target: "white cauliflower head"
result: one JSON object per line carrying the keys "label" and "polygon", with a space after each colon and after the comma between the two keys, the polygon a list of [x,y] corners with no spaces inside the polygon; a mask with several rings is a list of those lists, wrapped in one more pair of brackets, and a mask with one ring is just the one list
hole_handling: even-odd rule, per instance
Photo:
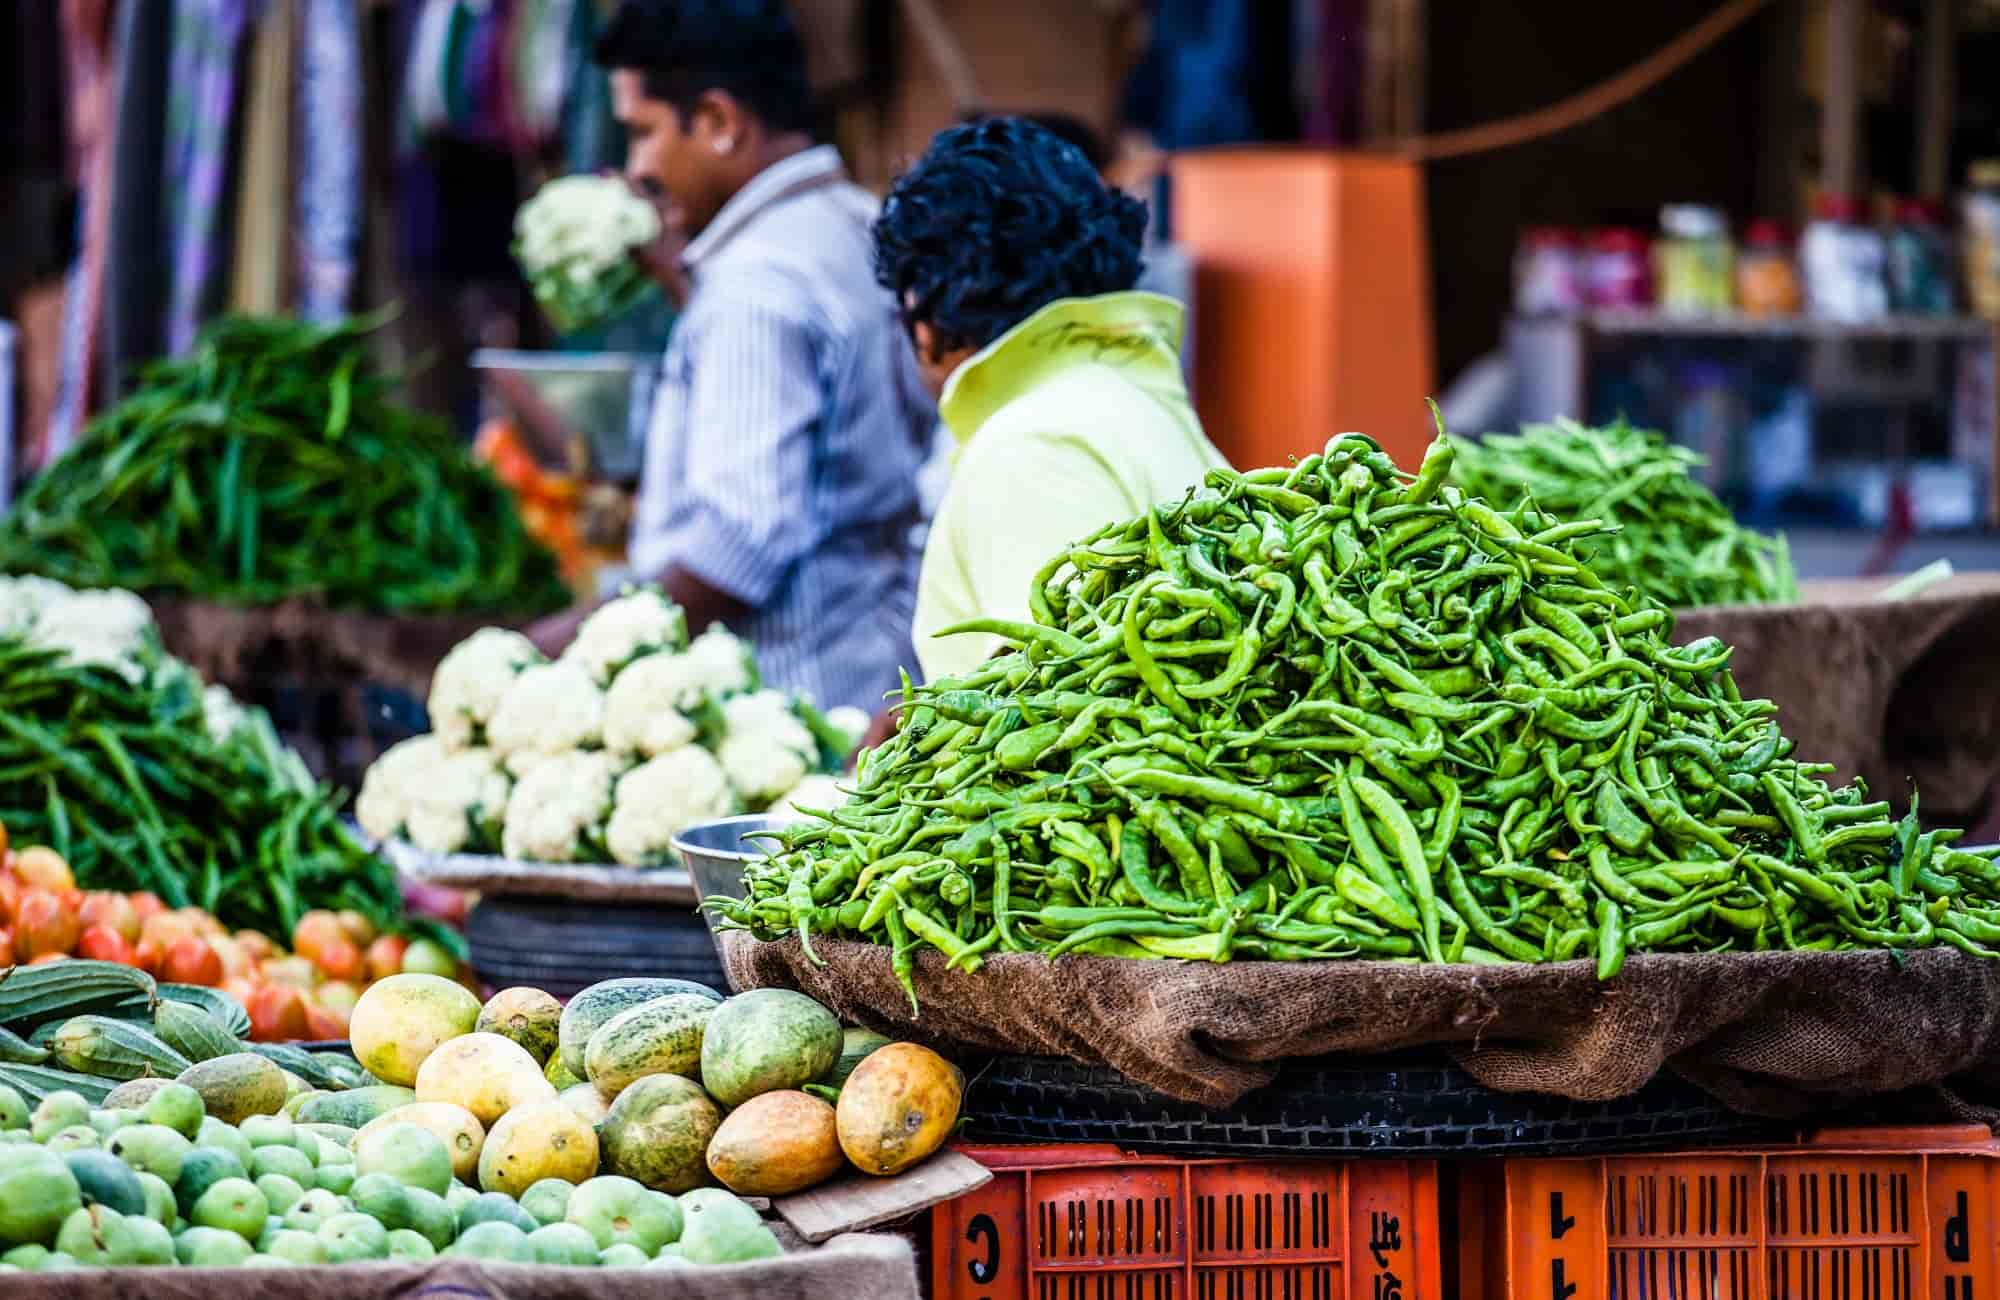
{"label": "white cauliflower head", "polygon": [[432,680],[427,706],[434,733],[452,750],[473,746],[507,689],[524,669],[546,661],[533,643],[519,633],[499,628],[484,628],[454,647],[440,662]]}
{"label": "white cauliflower head", "polygon": [[687,685],[687,655],[664,653],[644,657],[621,670],[612,682],[605,699],[604,742],[607,748],[652,757],[692,743],[698,727],[678,709]]}
{"label": "white cauliflower head", "polygon": [[767,812],[774,816],[793,815],[804,809],[827,811],[838,807],[851,797],[840,785],[840,778],[822,773],[807,776],[789,791],[772,802]]}
{"label": "white cauliflower head", "polygon": [[641,588],[605,603],[586,618],[562,657],[581,665],[600,686],[609,683],[622,668],[641,657],[665,650],[677,650],[686,643],[686,620],[682,609],[654,588]]}
{"label": "white cauliflower head", "polygon": [[613,786],[618,766],[613,755],[600,751],[557,754],[537,764],[515,786],[507,801],[502,836],[503,852],[511,859],[556,863],[576,861],[584,854],[587,839],[593,835],[611,809]]}
{"label": "white cauliflower head", "polygon": [[811,769],[818,755],[818,745],[809,728],[797,716],[788,697],[779,691],[767,690],[730,698],[721,706],[726,730],[716,754],[733,787],[749,802],[756,805],[780,796],[798,784]]}
{"label": "white cauliflower head", "polygon": [[866,711],[851,705],[843,705],[827,710],[824,716],[827,724],[849,738],[848,749],[854,748],[868,732],[872,724],[872,719]]}
{"label": "white cauliflower head", "polygon": [[135,681],[145,672],[139,657],[154,636],[152,611],[140,597],[121,588],[78,592],[44,606],[36,618],[29,640],[45,648],[61,650],[71,663],[101,665]]}
{"label": "white cauliflower head", "polygon": [[606,843],[616,861],[631,866],[653,865],[673,859],[672,838],[687,827],[728,815],[736,810],[734,796],[721,766],[706,750],[688,745],[652,759],[627,773],[617,783],[615,803],[607,830]]}
{"label": "white cauliflower head", "polygon": [[444,854],[496,844],[507,810],[512,783],[490,749],[474,748],[449,753],[426,772],[409,794],[405,823],[409,841],[427,852]]}
{"label": "white cauliflower head", "polygon": [[52,605],[70,599],[74,594],[71,588],[54,580],[32,575],[14,577],[0,577],[0,635],[25,637],[30,634],[42,611]]}
{"label": "white cauliflower head", "polygon": [[635,195],[620,177],[581,174],[557,178],[544,185],[516,214],[515,227],[518,254],[529,271],[542,272],[567,267],[572,275],[600,273],[624,258],[628,249],[651,241],[658,233],[658,215],[652,205]]}
{"label": "white cauliflower head", "polygon": [[485,727],[488,746],[509,759],[523,751],[535,751],[546,755],[593,747],[602,742],[605,696],[581,665],[567,659],[524,669],[506,688]]}
{"label": "white cauliflower head", "polygon": [[213,684],[203,688],[202,705],[205,729],[212,740],[218,745],[226,743],[247,720],[247,713],[226,686]]}
{"label": "white cauliflower head", "polygon": [[446,750],[434,735],[423,735],[402,741],[384,752],[367,770],[355,803],[355,816],[364,833],[377,841],[386,840],[402,834],[413,798],[445,757]]}
{"label": "white cauliflower head", "polygon": [[713,624],[690,644],[685,654],[688,689],[698,692],[697,698],[683,698],[680,703],[684,710],[698,705],[701,694],[713,699],[753,689],[757,685],[754,656],[749,645],[719,624]]}

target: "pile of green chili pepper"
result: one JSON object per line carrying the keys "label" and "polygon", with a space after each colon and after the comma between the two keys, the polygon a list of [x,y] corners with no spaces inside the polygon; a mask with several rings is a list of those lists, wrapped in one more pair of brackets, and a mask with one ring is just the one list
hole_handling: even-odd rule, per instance
{"label": "pile of green chili pepper", "polygon": [[48,844],[62,854],[85,889],[151,890],[171,906],[199,905],[231,926],[287,936],[305,910],[354,908],[384,927],[400,928],[401,898],[393,868],[365,850],[340,823],[337,793],[304,780],[295,759],[252,726],[219,743],[205,726],[200,679],[184,666],[163,657],[136,682],[103,667],[64,663],[61,653],[0,637],[0,820],[16,844]]}
{"label": "pile of green chili pepper", "polygon": [[524,531],[510,497],[442,423],[393,401],[396,379],[379,371],[368,353],[375,319],[322,327],[283,319],[232,317],[212,323],[187,355],[151,365],[134,394],[101,416],[73,449],[33,482],[0,526],[0,571],[46,575],[78,587],[121,587],[178,593],[234,604],[269,604],[304,595],[336,607],[394,611],[492,610],[531,614],[559,608],[569,600],[552,555]]}
{"label": "pile of green chili pepper", "polygon": [[992,951],[1211,960],[1369,958],[1488,963],[1590,959],[1610,979],[1631,951],[1952,947],[2000,956],[2000,868],[1851,787],[1832,790],[1821,778],[1831,767],[1794,761],[1768,701],[1743,700],[1713,637],[1674,647],[1666,608],[1606,583],[1579,552],[1609,529],[1597,519],[1560,520],[1529,503],[1502,510],[1446,484],[1455,449],[1441,436],[1411,476],[1362,435],[1347,434],[1291,467],[1210,474],[1205,491],[1097,532],[1051,559],[1031,585],[1032,624],[968,624],[1019,644],[970,674],[908,690],[898,733],[863,760],[850,801],[778,833],[772,855],[745,870],[746,898],[710,901],[726,922],[764,937],[831,935],[889,944],[906,987],[923,946],[970,970]]}
{"label": "pile of green chili pepper", "polygon": [[1798,582],[1784,535],[1764,536],[1738,524],[1729,510],[1690,471],[1704,462],[1701,455],[1622,422],[1594,429],[1561,419],[1553,424],[1526,426],[1520,435],[1493,434],[1460,448],[1450,480],[1470,495],[1501,503],[1530,498],[1540,510],[1565,518],[1600,520],[1618,531],[1592,539],[1581,553],[1602,580],[1615,588],[1631,587],[1671,608],[1796,600]]}

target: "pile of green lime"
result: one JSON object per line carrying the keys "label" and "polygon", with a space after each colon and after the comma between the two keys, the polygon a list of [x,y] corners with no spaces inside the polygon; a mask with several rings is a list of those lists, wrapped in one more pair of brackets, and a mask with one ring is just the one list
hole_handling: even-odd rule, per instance
{"label": "pile of green lime", "polygon": [[516,1197],[477,1190],[457,1180],[443,1139],[415,1123],[388,1123],[358,1142],[356,1131],[337,1124],[299,1123],[283,1115],[253,1115],[234,1126],[206,1113],[200,1093],[170,1082],[154,1089],[139,1108],[94,1108],[75,1092],[52,1091],[31,1109],[18,1090],[0,1085],[0,1273],[105,1267],[182,1266],[304,1266],[464,1255],[499,1262],[586,1267],[686,1266],[747,1261],[777,1256],[782,1248],[754,1209],[727,1191],[705,1187],[675,1197],[620,1176],[597,1176],[578,1184],[545,1178]]}

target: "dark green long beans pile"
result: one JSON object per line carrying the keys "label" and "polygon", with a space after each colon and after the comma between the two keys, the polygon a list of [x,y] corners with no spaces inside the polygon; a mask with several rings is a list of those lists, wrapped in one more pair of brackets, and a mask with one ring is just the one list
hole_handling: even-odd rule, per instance
{"label": "dark green long beans pile", "polygon": [[928,945],[969,971],[992,951],[1203,959],[1387,958],[1455,962],[1590,960],[1610,979],[1631,951],[1957,947],[1986,957],[2000,940],[2000,868],[1851,787],[1835,790],[1819,778],[1831,768],[1795,761],[1766,701],[1742,700],[1717,640],[1673,647],[1668,610],[1608,585],[1579,556],[1607,527],[1522,506],[1504,511],[1445,486],[1454,448],[1440,437],[1415,476],[1401,472],[1369,439],[1349,433],[1291,468],[1210,474],[1206,492],[1100,531],[1049,560],[1030,590],[1033,624],[971,624],[1019,643],[972,674],[910,690],[899,732],[863,762],[851,801],[781,833],[774,855],[747,868],[744,900],[710,900],[728,922],[766,939],[821,934],[886,943],[907,986],[917,950]]}
{"label": "dark green long beans pile", "polygon": [[0,637],[0,819],[14,844],[50,844],[67,860],[84,889],[151,890],[171,906],[200,905],[232,928],[247,927],[285,937],[308,908],[356,909],[387,926],[402,913],[394,869],[362,848],[340,823],[337,793],[303,780],[294,759],[252,725],[221,744],[211,737],[204,720],[200,681],[184,666],[162,658],[135,682],[101,667],[65,663],[59,653]]}
{"label": "dark green long beans pile", "polygon": [[1596,519],[1618,527],[1615,533],[1593,539],[1582,552],[1602,581],[1615,588],[1631,587],[1671,608],[1796,600],[1798,595],[1795,571],[1784,535],[1765,536],[1738,524],[1727,507],[1689,473],[1703,458],[1653,432],[1635,429],[1624,422],[1592,429],[1561,419],[1552,424],[1526,426],[1520,435],[1493,434],[1460,447],[1450,480],[1471,495],[1507,504],[1528,497],[1543,511],[1565,518]]}
{"label": "dark green long beans pile", "polygon": [[232,317],[211,324],[188,355],[152,365],[135,393],[100,417],[72,450],[34,481],[0,526],[0,571],[39,574],[77,586],[178,592],[223,603],[261,605],[307,595],[335,607],[395,612],[489,610],[534,615],[568,601],[551,553],[527,535],[507,494],[442,423],[393,401],[396,380],[380,372],[369,357],[370,320],[323,327],[282,319]]}

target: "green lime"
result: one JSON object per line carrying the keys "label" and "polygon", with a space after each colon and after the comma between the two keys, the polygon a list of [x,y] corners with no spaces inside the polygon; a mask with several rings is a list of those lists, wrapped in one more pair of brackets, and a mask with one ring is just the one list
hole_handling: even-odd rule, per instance
{"label": "green lime", "polygon": [[289,1268],[298,1266],[292,1261],[278,1256],[261,1253],[254,1253],[243,1262],[242,1268]]}
{"label": "green lime", "polygon": [[183,1163],[194,1147],[182,1134],[164,1126],[148,1124],[138,1124],[124,1127],[115,1132],[106,1143],[106,1149],[136,1169],[153,1173],[171,1184],[178,1179]]}
{"label": "green lime", "polygon": [[360,1136],[354,1145],[355,1166],[359,1174],[388,1173],[406,1186],[421,1187],[442,1196],[447,1192],[453,1181],[450,1155],[441,1139],[429,1130],[412,1123],[395,1123]]}
{"label": "green lime", "polygon": [[683,1225],[679,1204],[657,1198],[650,1189],[633,1179],[613,1175],[592,1178],[579,1185],[571,1196],[566,1219],[590,1232],[602,1251],[619,1243],[633,1245],[649,1259],[661,1246],[680,1237]]}
{"label": "green lime", "polygon": [[262,1232],[269,1213],[269,1204],[262,1192],[247,1179],[232,1177],[217,1181],[201,1194],[188,1217],[196,1225],[236,1232],[247,1241],[254,1241]]}
{"label": "green lime", "polygon": [[171,1227],[178,1210],[172,1187],[157,1175],[144,1171],[136,1171],[134,1175],[141,1187],[145,1200],[145,1215],[164,1226]]}
{"label": "green lime", "polygon": [[126,1227],[131,1239],[132,1256],[126,1263],[141,1266],[173,1265],[176,1261],[174,1244],[170,1233],[164,1225],[151,1218],[127,1216]]}
{"label": "green lime", "polygon": [[194,1088],[176,1082],[166,1084],[152,1094],[140,1111],[143,1121],[168,1127],[191,1139],[198,1136],[206,1116],[201,1095]]}
{"label": "green lime", "polygon": [[184,1266],[216,1268],[238,1266],[253,1254],[251,1243],[235,1232],[202,1226],[189,1227],[175,1241],[177,1261]]}
{"label": "green lime", "polygon": [[79,1184],[60,1155],[45,1150],[24,1149],[23,1154],[0,1166],[0,1248],[50,1239],[66,1219],[82,1205]]}
{"label": "green lime", "polygon": [[277,1145],[291,1145],[295,1131],[292,1121],[281,1115],[252,1115],[244,1119],[238,1126],[238,1130],[253,1148]]}
{"label": "green lime", "polygon": [[481,1194],[477,1190],[462,1183],[455,1182],[446,1192],[447,1204],[457,1213],[462,1213],[463,1209]]}
{"label": "green lime", "polygon": [[224,1179],[248,1180],[249,1173],[233,1154],[224,1150],[199,1147],[190,1152],[182,1163],[179,1177],[173,1182],[177,1209],[185,1217],[191,1218],[194,1205],[209,1188]]}
{"label": "green lime", "polygon": [[387,1253],[387,1230],[374,1218],[358,1211],[336,1214],[321,1225],[317,1234],[325,1250],[328,1262],[334,1264],[385,1258]]}
{"label": "green lime", "polygon": [[322,1139],[309,1131],[295,1129],[290,1145],[303,1156],[315,1167],[319,1165]]}
{"label": "green lime", "polygon": [[81,1267],[69,1254],[60,1251],[50,1253],[43,1257],[35,1271],[44,1273],[76,1270]]}
{"label": "green lime", "polygon": [[22,1095],[11,1086],[0,1085],[0,1130],[22,1130],[28,1128],[30,1112]]}
{"label": "green lime", "polygon": [[65,1164],[77,1181],[84,1205],[101,1204],[118,1213],[126,1215],[143,1215],[147,1208],[146,1192],[139,1180],[139,1174],[110,1153],[92,1148],[64,1153]]}
{"label": "green lime", "polygon": [[404,1185],[391,1175],[384,1173],[372,1173],[356,1178],[348,1195],[356,1210],[375,1218],[389,1228],[410,1226],[407,1190]]}
{"label": "green lime", "polygon": [[514,1225],[496,1220],[475,1225],[461,1234],[449,1250],[450,1254],[488,1260],[520,1262],[532,1262],[532,1255],[527,1244],[527,1235]]}
{"label": "green lime", "polygon": [[518,1228],[524,1233],[530,1233],[541,1225],[539,1221],[505,1193],[489,1192],[477,1196],[458,1210],[458,1220],[461,1230],[486,1222],[507,1222]]}
{"label": "green lime", "polygon": [[629,1243],[616,1243],[600,1252],[599,1261],[601,1267],[610,1268],[644,1267],[650,1262],[647,1254],[637,1246]]}
{"label": "green lime", "polygon": [[437,1248],[422,1234],[410,1229],[395,1229],[387,1234],[387,1257],[391,1259],[430,1260],[436,1256]]}
{"label": "green lime", "polygon": [[47,1247],[39,1243],[28,1243],[11,1248],[0,1254],[0,1263],[24,1271],[33,1271],[41,1261],[50,1253]]}
{"label": "green lime", "polygon": [[86,1123],[65,1128],[48,1138],[44,1144],[46,1148],[59,1154],[85,1150],[102,1149],[101,1136],[92,1125]]}
{"label": "green lime", "polygon": [[393,1226],[414,1230],[426,1237],[438,1250],[451,1244],[459,1229],[459,1220],[443,1198],[420,1188],[406,1188],[405,1192],[406,1208],[406,1221]]}
{"label": "green lime", "polygon": [[306,1195],[304,1187],[294,1178],[278,1173],[266,1173],[258,1176],[254,1181],[256,1186],[264,1195],[271,1213],[281,1216]]}
{"label": "green lime", "polygon": [[575,1186],[564,1179],[544,1178],[530,1185],[521,1195],[519,1205],[542,1226],[562,1222],[566,1219],[569,1203]]}
{"label": "green lime", "polygon": [[68,1254],[80,1264],[96,1267],[112,1267],[131,1263],[138,1244],[123,1216],[101,1205],[78,1208],[66,1218],[56,1236],[55,1245],[58,1251]]}
{"label": "green lime", "polygon": [[457,977],[458,967],[456,959],[440,945],[430,939],[419,939],[410,943],[404,952],[400,974],[429,974],[451,979]]}
{"label": "green lime", "polygon": [[351,1161],[344,1163],[325,1163],[314,1171],[314,1183],[318,1188],[340,1195],[347,1195],[356,1180],[356,1167]]}
{"label": "green lime", "polygon": [[307,1133],[301,1133],[300,1137],[301,1143],[306,1138],[311,1138],[315,1144],[314,1159],[316,1166],[323,1166],[331,1164],[353,1164],[353,1154],[344,1141],[336,1141],[328,1137]]}
{"label": "green lime", "polygon": [[303,1266],[326,1263],[326,1249],[315,1233],[287,1228],[272,1234],[264,1246],[265,1252]]}
{"label": "green lime", "polygon": [[31,1130],[37,1142],[45,1142],[63,1129],[78,1125],[89,1125],[91,1108],[82,1096],[71,1090],[59,1090],[46,1095],[31,1116]]}
{"label": "green lime", "polygon": [[267,1145],[253,1148],[250,1170],[252,1175],[281,1174],[295,1180],[303,1186],[314,1183],[317,1169],[309,1158],[292,1146]]}
{"label": "green lime", "polygon": [[589,1268],[598,1264],[599,1254],[595,1241],[587,1231],[576,1225],[563,1222],[545,1224],[527,1235],[527,1244],[535,1263]]}
{"label": "green lime", "polygon": [[301,1199],[284,1213],[285,1227],[310,1232],[315,1231],[331,1218],[351,1210],[352,1204],[329,1190],[308,1190]]}
{"label": "green lime", "polygon": [[252,1146],[235,1127],[211,1115],[203,1120],[195,1140],[200,1147],[226,1150],[232,1154],[247,1168],[252,1156]]}

